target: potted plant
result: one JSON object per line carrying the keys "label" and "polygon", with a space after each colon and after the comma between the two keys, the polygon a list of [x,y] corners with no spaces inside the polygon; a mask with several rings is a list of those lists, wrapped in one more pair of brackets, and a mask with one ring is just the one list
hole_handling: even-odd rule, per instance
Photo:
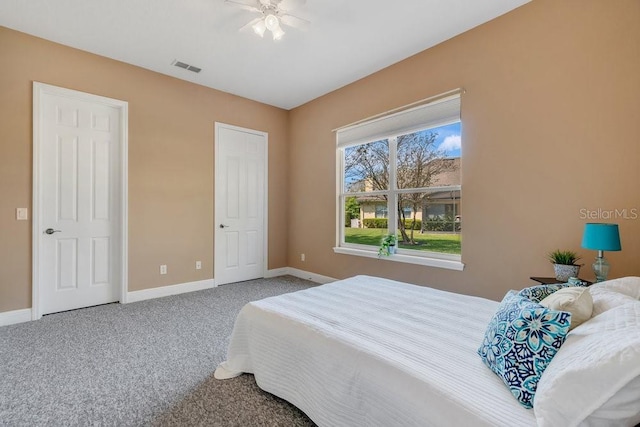
{"label": "potted plant", "polygon": [[395,234],[388,234],[382,238],[380,247],[378,252],[378,256],[388,256],[396,252],[396,248],[397,238]]}
{"label": "potted plant", "polygon": [[574,252],[569,250],[563,251],[558,249],[549,253],[548,258],[554,265],[555,276],[557,281],[563,282],[567,282],[570,277],[577,277],[581,266],[575,263],[581,258]]}

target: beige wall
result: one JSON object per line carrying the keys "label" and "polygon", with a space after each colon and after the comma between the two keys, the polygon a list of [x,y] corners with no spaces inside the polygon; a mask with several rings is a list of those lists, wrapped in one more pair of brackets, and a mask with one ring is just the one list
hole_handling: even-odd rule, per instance
{"label": "beige wall", "polygon": [[[15,221],[16,207],[28,207],[31,218],[32,173],[32,82],[37,81],[127,101],[129,106],[129,291],[213,278],[213,184],[214,122],[217,121],[269,132],[269,234],[280,238],[271,238],[269,244],[269,269],[287,266],[287,152],[288,112],[95,55],[56,44],[0,27],[0,49],[3,64],[0,81],[0,312],[31,307],[31,221]],[[159,264],[168,264],[167,276],[159,276]],[[195,271],[195,260],[202,260],[203,270]]]}
{"label": "beige wall", "polygon": [[[633,0],[536,0],[508,14],[384,70],[293,110],[290,117],[289,262],[290,266],[337,278],[366,273],[499,299],[508,288],[523,288],[531,275],[553,275],[552,266],[544,259],[547,252],[557,248],[578,250],[588,265],[596,253],[579,249],[584,220],[579,210],[640,208],[640,83],[640,2]],[[335,145],[334,128],[458,87],[467,91],[462,100],[463,141],[462,172],[464,221],[462,258],[466,268],[461,272],[335,254]],[[640,275],[640,219],[619,221],[624,251],[606,254],[612,263],[612,276]],[[593,275],[587,264],[581,276],[592,279]],[[306,261],[301,263],[299,253],[305,253]]]}

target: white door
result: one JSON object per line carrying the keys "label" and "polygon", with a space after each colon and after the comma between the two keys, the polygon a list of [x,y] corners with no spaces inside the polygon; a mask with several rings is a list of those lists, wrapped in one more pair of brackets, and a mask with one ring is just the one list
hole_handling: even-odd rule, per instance
{"label": "white door", "polygon": [[34,215],[34,243],[38,244],[37,271],[39,315],[118,301],[120,296],[121,264],[120,217],[121,195],[120,183],[121,112],[119,108],[91,100],[91,95],[83,94],[81,99],[74,97],[74,90],[63,95],[44,90],[39,93],[37,139],[36,170],[38,200],[33,203],[39,205],[36,224]]}
{"label": "white door", "polygon": [[264,277],[265,250],[266,162],[267,134],[259,132],[216,123],[215,243],[215,278],[216,285]]}

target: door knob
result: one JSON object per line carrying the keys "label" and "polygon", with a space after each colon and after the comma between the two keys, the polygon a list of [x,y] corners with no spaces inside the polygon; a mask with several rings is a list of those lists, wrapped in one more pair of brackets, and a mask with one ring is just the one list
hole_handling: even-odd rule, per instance
{"label": "door knob", "polygon": [[220,223],[219,228],[223,229],[221,228],[226,228],[230,226],[222,224],[221,224]]}
{"label": "door knob", "polygon": [[49,235],[51,235],[55,233],[56,232],[61,232],[61,230],[55,230],[51,228],[49,228],[45,230],[45,233]]}

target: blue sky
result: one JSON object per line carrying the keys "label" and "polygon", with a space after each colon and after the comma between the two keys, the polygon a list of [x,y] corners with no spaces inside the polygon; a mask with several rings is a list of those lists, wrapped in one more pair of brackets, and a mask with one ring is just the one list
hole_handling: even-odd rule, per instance
{"label": "blue sky", "polygon": [[443,150],[446,151],[448,157],[460,157],[461,151],[461,122],[432,129],[429,130],[438,134],[435,143],[439,150]]}

